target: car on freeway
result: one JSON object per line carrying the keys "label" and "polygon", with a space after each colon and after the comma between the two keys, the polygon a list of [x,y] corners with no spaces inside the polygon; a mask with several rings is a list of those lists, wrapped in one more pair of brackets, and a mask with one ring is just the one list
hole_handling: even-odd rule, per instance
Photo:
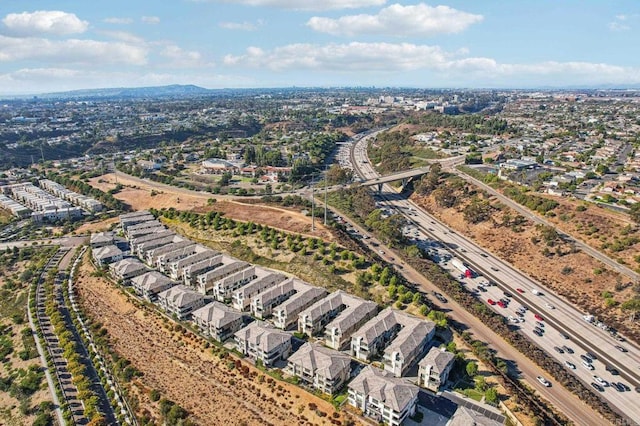
{"label": "car on freeway", "polygon": [[586,355],[580,355],[580,358],[585,362],[591,363],[594,361],[591,358]]}
{"label": "car on freeway", "polygon": [[522,293],[526,293],[524,292],[526,291],[521,288],[516,288],[516,291],[522,294]]}
{"label": "car on freeway", "polygon": [[533,333],[540,337],[543,337],[543,331],[542,333],[539,329],[535,329],[534,328]]}
{"label": "car on freeway", "polygon": [[564,346],[563,344],[562,349],[569,354],[573,354],[574,352],[574,350],[572,348],[565,345]]}
{"label": "car on freeway", "polygon": [[565,361],[565,365],[569,368],[573,370],[577,369],[576,368],[575,364],[574,364],[569,361]]}
{"label": "car on freeway", "polygon": [[383,255],[386,253],[382,250],[379,250],[379,252],[382,256]]}
{"label": "car on freeway", "polygon": [[555,306],[549,303],[546,303],[545,305],[547,308],[552,310],[555,309]]}
{"label": "car on freeway", "polygon": [[489,299],[487,300],[488,304],[489,304],[493,306],[494,305],[496,305],[496,303],[493,299]]}
{"label": "car on freeway", "polygon": [[534,330],[535,333],[537,331],[539,333],[544,333],[544,329],[543,329],[539,327],[535,327]]}
{"label": "car on freeway", "polygon": [[544,328],[545,326],[542,322],[536,321],[536,325],[541,328]]}
{"label": "car on freeway", "polygon": [[609,386],[609,382],[600,377],[596,375],[593,375],[593,379],[599,384],[606,387]]}
{"label": "car on freeway", "polygon": [[538,314],[534,314],[535,319],[538,321],[542,321],[544,320],[543,317],[542,317]]}
{"label": "car on freeway", "polygon": [[568,340],[571,338],[567,335],[563,333],[560,333],[560,335],[563,339]]}
{"label": "car on freeway", "polygon": [[518,312],[517,310],[516,315],[522,319],[523,319],[524,315],[525,314],[519,311]]}
{"label": "car on freeway", "polygon": [[626,389],[622,386],[621,386],[616,382],[611,382],[610,385],[612,387],[615,389],[619,392],[624,392],[625,390]]}
{"label": "car on freeway", "polygon": [[551,385],[551,383],[543,377],[541,376],[537,376],[537,380],[546,387],[550,387]]}
{"label": "car on freeway", "polygon": [[589,370],[593,371],[595,368],[592,363],[588,362],[583,360],[582,365]]}
{"label": "car on freeway", "polygon": [[511,293],[507,292],[502,293],[505,295],[503,296],[507,298],[511,298],[513,297]]}
{"label": "car on freeway", "polygon": [[631,389],[628,385],[622,382],[618,382],[617,384],[625,390],[623,391],[630,391]]}
{"label": "car on freeway", "polygon": [[600,392],[604,392],[604,388],[600,385],[598,383],[592,382],[591,381],[591,386],[595,389]]}
{"label": "car on freeway", "polygon": [[557,346],[554,346],[554,350],[560,354],[564,354],[564,350],[561,348]]}
{"label": "car on freeway", "polygon": [[486,292],[489,290],[485,289],[487,288],[481,285],[480,284],[477,288],[477,289],[482,292]]}
{"label": "car on freeway", "polygon": [[629,351],[625,348],[619,345],[616,345],[615,348],[624,353],[624,352],[628,352]]}
{"label": "car on freeway", "polygon": [[502,308],[506,308],[506,304],[501,300],[497,302],[497,305]]}
{"label": "car on freeway", "polygon": [[483,257],[487,258],[489,256],[487,254],[480,252],[479,254]]}
{"label": "car on freeway", "polygon": [[594,354],[590,352],[586,352],[585,355],[591,359],[593,362],[593,360],[597,360],[597,356]]}
{"label": "car on freeway", "polygon": [[490,268],[491,270],[496,272],[500,270],[499,269],[495,267],[491,266]]}
{"label": "car on freeway", "polygon": [[605,368],[610,374],[615,375],[619,375],[619,371],[615,368],[612,367],[608,365],[606,365]]}

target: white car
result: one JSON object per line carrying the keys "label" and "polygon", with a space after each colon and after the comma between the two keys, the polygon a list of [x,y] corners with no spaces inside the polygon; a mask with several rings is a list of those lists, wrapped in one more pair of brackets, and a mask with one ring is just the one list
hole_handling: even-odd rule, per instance
{"label": "white car", "polygon": [[594,374],[593,379],[601,385],[607,387],[605,386],[609,386],[609,382]]}
{"label": "white car", "polygon": [[546,303],[545,306],[549,309],[553,309],[551,310],[555,309],[555,306],[549,303]]}
{"label": "white car", "polygon": [[551,385],[551,383],[543,377],[541,376],[537,376],[537,379],[540,383],[546,387],[550,387]]}
{"label": "white car", "polygon": [[575,364],[572,363],[568,361],[565,361],[565,365],[569,368],[573,370],[577,369],[576,368]]}

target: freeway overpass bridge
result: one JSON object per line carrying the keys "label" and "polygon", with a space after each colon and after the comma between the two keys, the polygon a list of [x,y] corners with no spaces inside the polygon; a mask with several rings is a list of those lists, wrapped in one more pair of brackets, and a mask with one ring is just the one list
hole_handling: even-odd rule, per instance
{"label": "freeway overpass bridge", "polygon": [[422,167],[410,170],[398,172],[384,176],[362,180],[356,183],[356,185],[367,186],[376,186],[378,191],[381,192],[383,184],[401,180],[403,189],[413,178],[421,176],[428,173],[430,169],[430,165]]}

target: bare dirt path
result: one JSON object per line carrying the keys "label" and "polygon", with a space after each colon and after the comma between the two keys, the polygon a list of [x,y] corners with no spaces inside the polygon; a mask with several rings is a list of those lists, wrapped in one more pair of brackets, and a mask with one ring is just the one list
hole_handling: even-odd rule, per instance
{"label": "bare dirt path", "polygon": [[[157,403],[152,403],[148,395],[152,389],[157,389],[163,397],[173,400],[187,410],[197,424],[253,425],[288,425],[309,424],[316,425],[331,424],[331,420],[343,420],[345,415],[341,412],[336,419],[332,417],[334,410],[330,404],[290,384],[276,381],[243,361],[241,368],[229,368],[232,358],[221,359],[205,348],[205,342],[186,330],[174,327],[173,323],[144,307],[136,307],[122,291],[104,279],[91,276],[92,268],[85,261],[79,271],[77,285],[82,307],[92,318],[103,323],[111,338],[115,351],[128,359],[144,376],[133,383],[133,392],[140,400],[138,414],[144,413],[158,419]],[[317,405],[317,410],[311,410],[309,403]]]}

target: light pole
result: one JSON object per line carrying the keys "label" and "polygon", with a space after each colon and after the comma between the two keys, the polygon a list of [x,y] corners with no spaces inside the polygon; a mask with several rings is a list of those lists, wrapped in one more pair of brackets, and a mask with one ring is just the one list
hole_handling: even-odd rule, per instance
{"label": "light pole", "polygon": [[312,185],[312,204],[311,208],[312,220],[312,226],[311,228],[312,232],[315,231],[315,216],[314,209],[315,203],[314,192],[314,188]]}

